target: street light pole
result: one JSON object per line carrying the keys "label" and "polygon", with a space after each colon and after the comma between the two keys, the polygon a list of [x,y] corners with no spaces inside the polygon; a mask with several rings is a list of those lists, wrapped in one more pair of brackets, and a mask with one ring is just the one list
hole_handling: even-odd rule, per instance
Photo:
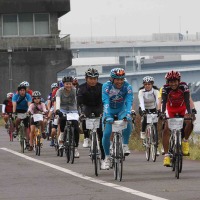
{"label": "street light pole", "polygon": [[9,68],[9,91],[12,92],[13,91],[13,87],[12,80],[13,82],[12,75],[12,57],[11,52],[12,54],[12,49],[8,49],[8,52],[9,56],[8,54]]}

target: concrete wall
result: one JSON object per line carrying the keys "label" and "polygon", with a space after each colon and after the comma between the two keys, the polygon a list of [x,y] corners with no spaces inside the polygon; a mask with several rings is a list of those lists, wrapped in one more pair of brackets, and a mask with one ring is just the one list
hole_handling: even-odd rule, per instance
{"label": "concrete wall", "polygon": [[[58,51],[39,51],[19,52],[15,52],[11,53],[12,59],[11,63],[12,69],[13,79],[12,84],[13,82],[13,91],[16,91],[17,87],[19,83],[25,80],[29,82],[32,90],[37,90],[41,91],[43,97],[46,99],[47,95],[51,92],[50,86],[52,83],[57,81],[57,72],[62,70],[71,65],[72,55],[70,50],[62,50]],[[9,53],[0,53],[0,84],[1,85],[0,92],[0,102],[2,102],[6,95],[9,91],[9,84],[10,86],[9,77],[9,61],[8,59]]]}
{"label": "concrete wall", "polygon": [[70,0],[0,0],[0,14],[7,13],[5,14],[14,13],[19,13],[30,12],[28,13],[37,12],[57,12],[59,17],[65,14],[70,11]]}

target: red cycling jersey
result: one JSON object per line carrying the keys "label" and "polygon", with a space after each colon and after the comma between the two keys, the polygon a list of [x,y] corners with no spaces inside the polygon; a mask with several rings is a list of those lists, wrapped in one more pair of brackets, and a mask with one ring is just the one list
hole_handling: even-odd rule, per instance
{"label": "red cycling jersey", "polygon": [[[187,108],[186,104],[190,103],[189,102],[189,89],[187,84],[183,82],[180,82],[178,87],[176,90],[172,90],[170,86],[168,85],[164,85],[162,92],[163,106],[164,106],[162,110],[166,111],[165,110],[165,105],[163,104],[166,104],[167,111],[170,118],[173,117],[175,117],[176,114],[183,116],[185,115]],[[185,95],[186,94],[188,95]]]}

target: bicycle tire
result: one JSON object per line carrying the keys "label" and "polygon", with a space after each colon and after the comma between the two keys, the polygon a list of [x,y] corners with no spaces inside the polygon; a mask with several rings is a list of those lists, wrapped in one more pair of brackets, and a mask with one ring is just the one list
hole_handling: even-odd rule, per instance
{"label": "bicycle tire", "polygon": [[151,142],[150,140],[151,146],[151,151],[150,149],[152,161],[155,162],[156,161],[157,153],[157,136],[158,138],[157,133],[155,129],[155,126],[153,125],[151,129]]}
{"label": "bicycle tire", "polygon": [[70,149],[71,140],[71,138],[68,127],[65,131],[65,138],[66,136],[65,141],[65,151],[67,162],[68,164],[70,160],[71,147]]}
{"label": "bicycle tire", "polygon": [[41,136],[37,136],[38,140],[37,138],[38,142],[37,144],[38,152],[38,156],[40,156],[41,152]]}
{"label": "bicycle tire", "polygon": [[116,162],[117,157],[116,159],[117,152],[116,154],[117,148],[116,140],[117,142],[116,134],[113,139],[113,163],[114,175],[114,179],[117,180],[117,173],[118,169],[117,168],[118,166]]}
{"label": "bicycle tire", "polygon": [[97,149],[97,143],[96,132],[92,132],[92,147],[93,145],[92,152],[92,158],[94,162],[94,165],[95,175],[98,176],[98,164]]}
{"label": "bicycle tire", "polygon": [[74,132],[74,127],[70,127],[71,140],[70,147],[70,159],[72,165],[74,163],[75,153],[75,147]]}
{"label": "bicycle tire", "polygon": [[145,132],[146,134],[146,138],[144,139],[145,145],[145,152],[146,160],[149,161],[150,157],[151,150],[150,146],[151,148],[151,142],[150,144],[151,140],[150,138],[151,132],[151,127],[147,125]]}
{"label": "bicycle tire", "polygon": [[20,125],[19,134],[20,143],[20,147],[21,153],[24,153],[25,148],[24,141],[25,143],[24,139],[25,141],[24,136],[24,127]]}
{"label": "bicycle tire", "polygon": [[179,175],[180,171],[179,172],[180,168],[179,169],[180,161],[180,153],[179,149],[180,151],[179,138],[179,133],[177,130],[176,135],[177,133],[175,148],[176,152],[175,153],[175,176],[178,180],[179,179]]}
{"label": "bicycle tire", "polygon": [[122,180],[123,170],[123,160],[124,160],[123,156],[124,158],[123,154],[122,139],[120,135],[118,135],[119,139],[118,137],[119,141],[119,144],[118,145],[119,149],[118,154],[119,152],[118,157],[118,181],[121,181]]}

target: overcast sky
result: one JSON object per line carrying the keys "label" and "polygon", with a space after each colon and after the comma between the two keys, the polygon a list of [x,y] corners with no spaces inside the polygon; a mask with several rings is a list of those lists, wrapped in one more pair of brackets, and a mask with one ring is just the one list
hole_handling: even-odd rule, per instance
{"label": "overcast sky", "polygon": [[59,27],[61,31],[61,34],[70,34],[75,37],[86,36],[115,36],[148,35],[152,33],[167,33],[171,32],[175,33],[180,32],[185,34],[187,30],[190,34],[195,34],[196,32],[200,32],[200,0],[71,0],[71,11],[64,16],[59,21]]}

